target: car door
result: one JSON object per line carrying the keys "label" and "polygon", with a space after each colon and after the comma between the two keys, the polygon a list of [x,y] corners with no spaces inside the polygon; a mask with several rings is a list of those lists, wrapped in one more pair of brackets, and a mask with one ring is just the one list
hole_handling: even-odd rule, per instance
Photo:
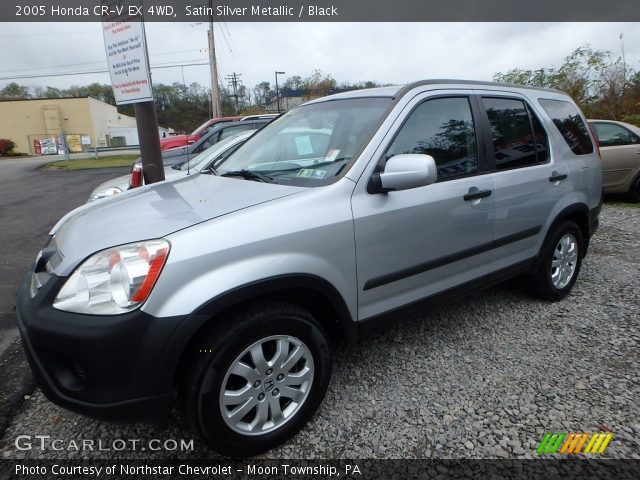
{"label": "car door", "polygon": [[622,187],[630,181],[630,177],[637,168],[640,163],[640,138],[635,134],[623,126],[614,123],[598,121],[592,123],[596,131],[600,145],[600,149],[603,166],[603,185],[606,191]]}
{"label": "car door", "polygon": [[[519,94],[479,91],[484,119],[488,124],[489,161],[494,170],[493,176],[495,184],[494,250],[490,268],[492,272],[515,266],[536,256],[548,220],[554,207],[561,197],[570,191],[572,183],[577,180],[575,171],[570,178],[567,166],[560,157],[560,152],[551,160],[548,135],[532,103]],[[577,177],[581,176],[578,168]]]}
{"label": "car door", "polygon": [[[493,181],[490,175],[483,175],[484,164],[474,120],[477,106],[469,91],[444,91],[437,95],[426,93],[418,96],[408,103],[374,155],[374,162],[361,177],[351,199],[355,230],[359,320],[368,319],[486,275],[493,228]],[[366,186],[373,173],[384,169],[384,163],[392,156],[404,153],[419,153],[434,156],[438,171],[437,182],[427,186],[381,194],[368,194]]]}

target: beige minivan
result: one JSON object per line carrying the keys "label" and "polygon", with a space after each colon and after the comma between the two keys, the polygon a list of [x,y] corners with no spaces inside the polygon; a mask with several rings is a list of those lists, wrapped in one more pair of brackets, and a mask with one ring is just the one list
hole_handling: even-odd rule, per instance
{"label": "beige minivan", "polygon": [[603,185],[605,193],[624,193],[631,202],[640,202],[640,128],[627,123],[610,120],[589,120],[599,140],[601,155],[603,163]]}

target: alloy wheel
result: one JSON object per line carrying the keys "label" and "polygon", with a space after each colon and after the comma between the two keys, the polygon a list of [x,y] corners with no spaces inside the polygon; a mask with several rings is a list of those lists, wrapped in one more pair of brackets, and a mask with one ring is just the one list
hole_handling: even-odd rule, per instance
{"label": "alloy wheel", "polygon": [[276,335],[259,340],[248,347],[232,362],[222,382],[219,400],[221,414],[226,425],[234,431],[246,435],[260,435],[275,431],[296,415],[308,396],[314,379],[314,364],[312,354],[306,345],[299,339],[289,335]]}
{"label": "alloy wheel", "polygon": [[553,284],[556,289],[560,290],[564,288],[571,282],[576,270],[578,258],[578,244],[574,235],[569,232],[562,236],[557,244],[553,254],[551,266],[551,279]]}

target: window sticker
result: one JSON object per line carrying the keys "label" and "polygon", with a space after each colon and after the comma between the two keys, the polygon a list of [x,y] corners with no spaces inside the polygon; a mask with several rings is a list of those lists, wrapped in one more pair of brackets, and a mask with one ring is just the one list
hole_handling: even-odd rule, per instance
{"label": "window sticker", "polygon": [[314,153],[312,144],[309,136],[296,136],[294,140],[295,140],[296,147],[298,155],[302,156],[305,155],[310,155]]}
{"label": "window sticker", "polygon": [[338,149],[330,149],[332,150],[328,150],[325,156],[325,161],[329,161],[331,162],[335,161],[341,151]]}
{"label": "window sticker", "polygon": [[302,169],[297,173],[296,177],[323,179],[327,172],[325,170],[307,169]]}

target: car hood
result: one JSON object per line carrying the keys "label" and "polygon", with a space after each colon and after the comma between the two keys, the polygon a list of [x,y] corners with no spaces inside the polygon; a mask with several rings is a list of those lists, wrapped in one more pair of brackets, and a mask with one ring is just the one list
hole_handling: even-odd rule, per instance
{"label": "car hood", "polygon": [[53,272],[58,276],[67,276],[78,263],[93,253],[114,246],[149,239],[164,237],[174,232],[221,216],[303,191],[306,188],[256,182],[237,178],[225,178],[202,174],[197,174],[138,188],[101,200],[86,204],[68,213],[51,230],[63,259]]}
{"label": "car hood", "polygon": [[[131,174],[127,174],[104,182],[97,186],[90,195],[90,198],[101,191],[113,187],[117,187],[123,192],[129,189]],[[186,177],[187,171],[176,170],[170,167],[164,167],[165,176],[165,180],[168,180],[185,175]],[[192,169],[192,173],[197,171]]]}

